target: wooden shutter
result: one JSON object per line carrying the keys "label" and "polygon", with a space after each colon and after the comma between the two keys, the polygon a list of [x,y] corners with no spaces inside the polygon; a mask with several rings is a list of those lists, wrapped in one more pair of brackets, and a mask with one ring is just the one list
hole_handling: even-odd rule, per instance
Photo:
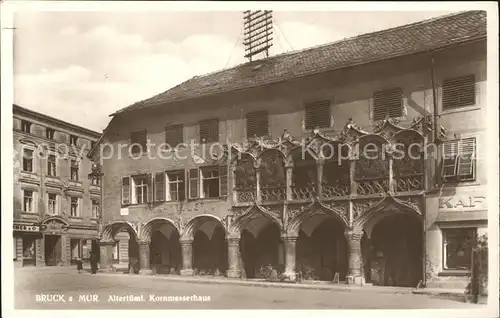
{"label": "wooden shutter", "polygon": [[468,138],[466,139],[460,140],[459,145],[457,168],[457,176],[462,177],[469,178],[473,177],[473,171],[475,156],[475,138]]}
{"label": "wooden shutter", "polygon": [[154,185],[154,190],[155,196],[154,201],[158,202],[165,201],[165,192],[166,194],[165,187],[165,172],[160,172],[155,174]]}
{"label": "wooden shutter", "polygon": [[148,173],[146,176],[147,180],[147,200],[145,201],[149,202],[153,202],[154,200],[153,184],[154,185],[153,175],[152,173]]}
{"label": "wooden shutter", "polygon": [[189,188],[189,197],[190,199],[194,199],[199,198],[199,170],[197,169],[190,169],[188,170]]}
{"label": "wooden shutter", "polygon": [[228,168],[225,164],[224,166],[219,166],[219,196],[224,197],[222,196],[227,196],[228,188]]}
{"label": "wooden shutter", "polygon": [[305,107],[305,129],[326,128],[331,126],[331,120],[330,103],[329,99],[324,101],[320,101],[306,104]]}
{"label": "wooden shutter", "polygon": [[212,119],[204,120],[199,123],[200,135],[200,142],[205,143],[211,142],[215,142],[219,141],[219,120],[218,118],[214,118]]}
{"label": "wooden shutter", "polygon": [[382,120],[388,117],[401,117],[403,114],[403,96],[401,88],[395,88],[376,92],[373,95],[373,120]]}
{"label": "wooden shutter", "polygon": [[130,177],[123,177],[122,180],[122,205],[127,205],[131,204],[131,182]]}
{"label": "wooden shutter", "polygon": [[444,110],[451,109],[473,105],[475,104],[475,75],[468,75],[462,77],[447,79],[443,80],[442,95],[442,102]]}
{"label": "wooden shutter", "polygon": [[269,134],[268,129],[269,126],[268,121],[268,111],[256,111],[247,114],[246,123],[247,133],[247,137],[250,138],[255,136],[259,137],[263,136],[267,136]]}
{"label": "wooden shutter", "polygon": [[448,141],[443,144],[443,154],[442,173],[442,177],[445,178],[456,177],[456,170],[458,159],[458,141],[454,140],[455,141]]}
{"label": "wooden shutter", "polygon": [[[141,145],[143,153],[144,152],[148,149],[146,149],[147,143],[147,132],[148,131],[144,130],[142,131],[132,132],[131,135],[131,143],[132,145],[136,144]],[[139,152],[140,150],[139,146],[134,146],[132,150],[132,152]]]}
{"label": "wooden shutter", "polygon": [[183,143],[183,126],[184,125],[180,124],[178,125],[174,125],[166,127],[165,132],[165,141],[171,148],[175,148],[178,144]]}

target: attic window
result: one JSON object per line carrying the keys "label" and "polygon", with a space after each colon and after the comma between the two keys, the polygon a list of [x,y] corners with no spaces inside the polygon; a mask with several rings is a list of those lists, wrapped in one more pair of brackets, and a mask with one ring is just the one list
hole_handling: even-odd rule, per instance
{"label": "attic window", "polygon": [[444,110],[452,109],[474,105],[476,104],[475,97],[475,75],[467,75],[469,76],[458,77],[460,78],[445,79],[443,82],[443,91],[442,102]]}
{"label": "attic window", "polygon": [[323,101],[313,102],[305,105],[305,129],[326,128],[331,126],[331,121],[330,102],[328,99]]}
{"label": "attic window", "polygon": [[199,125],[200,133],[200,139],[201,143],[206,143],[215,142],[219,141],[219,119],[217,118],[212,118],[214,119],[209,119],[201,121],[200,121]]}
{"label": "attic window", "polygon": [[268,135],[268,111],[256,111],[247,114],[246,119],[247,137],[250,138],[255,136],[260,137]]}

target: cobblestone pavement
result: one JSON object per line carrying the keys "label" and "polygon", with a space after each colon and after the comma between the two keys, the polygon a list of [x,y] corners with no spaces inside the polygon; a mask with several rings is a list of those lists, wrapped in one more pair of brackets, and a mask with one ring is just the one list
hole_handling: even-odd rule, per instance
{"label": "cobblestone pavement", "polygon": [[[446,299],[440,299],[424,295],[398,294],[379,294],[375,292],[331,290],[302,290],[286,288],[188,283],[168,280],[153,276],[131,276],[124,274],[100,274],[92,275],[88,273],[78,274],[75,269],[56,270],[40,269],[15,269],[15,309],[22,309],[365,309],[460,308],[479,309],[477,305],[468,304]],[[59,295],[48,301],[42,301],[41,296]],[[136,296],[135,300],[125,299],[128,295]],[[114,301],[109,297],[116,296]],[[175,299],[167,299],[171,295]]]}

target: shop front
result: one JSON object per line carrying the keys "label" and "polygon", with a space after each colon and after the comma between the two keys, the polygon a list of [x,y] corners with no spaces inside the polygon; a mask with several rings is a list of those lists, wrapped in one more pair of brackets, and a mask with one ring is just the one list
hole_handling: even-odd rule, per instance
{"label": "shop front", "polygon": [[25,224],[15,223],[13,227],[13,257],[14,263],[16,267],[33,266],[37,266],[37,256],[41,253],[39,246],[42,240],[42,235],[40,232],[40,226],[31,224]]}

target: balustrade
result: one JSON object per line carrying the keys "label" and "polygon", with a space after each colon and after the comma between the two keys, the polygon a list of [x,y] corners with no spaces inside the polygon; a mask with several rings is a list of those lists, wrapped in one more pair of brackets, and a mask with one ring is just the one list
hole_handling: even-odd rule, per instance
{"label": "balustrade", "polygon": [[295,200],[310,200],[314,198],[317,194],[316,186],[313,183],[312,185],[298,186],[297,185],[293,186],[292,187],[292,199]]}
{"label": "balustrade", "polygon": [[275,201],[285,201],[286,199],[286,186],[277,186],[273,187],[262,187],[260,188],[262,201],[268,201],[266,202]]}

